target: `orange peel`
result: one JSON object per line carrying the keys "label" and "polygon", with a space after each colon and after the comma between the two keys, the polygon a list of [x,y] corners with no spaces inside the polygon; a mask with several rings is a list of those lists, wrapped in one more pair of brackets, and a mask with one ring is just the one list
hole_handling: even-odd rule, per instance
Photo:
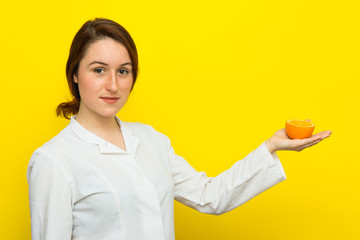
{"label": "orange peel", "polygon": [[311,137],[315,127],[314,123],[303,120],[298,120],[292,119],[294,120],[287,120],[285,123],[285,127],[286,133],[290,139],[302,139]]}

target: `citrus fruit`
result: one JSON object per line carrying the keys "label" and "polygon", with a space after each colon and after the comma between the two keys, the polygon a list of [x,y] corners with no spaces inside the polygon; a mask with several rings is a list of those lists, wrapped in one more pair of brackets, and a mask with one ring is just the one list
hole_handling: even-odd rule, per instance
{"label": "citrus fruit", "polygon": [[285,124],[285,129],[287,134],[289,138],[294,139],[302,139],[311,137],[314,130],[315,126],[313,123],[303,120],[287,120]]}

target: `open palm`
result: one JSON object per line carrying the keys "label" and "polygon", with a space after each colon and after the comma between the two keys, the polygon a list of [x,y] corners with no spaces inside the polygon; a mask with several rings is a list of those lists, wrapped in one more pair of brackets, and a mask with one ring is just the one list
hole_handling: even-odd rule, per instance
{"label": "open palm", "polygon": [[[270,152],[281,150],[285,150],[300,151],[304,149],[312,146],[318,143],[324,139],[330,136],[332,133],[331,131],[323,131],[313,135],[311,137],[303,139],[290,139],[287,135],[285,129],[286,128],[282,128],[275,132],[275,133],[271,138],[267,140],[267,145],[269,149]],[[305,121],[309,121],[311,120],[307,120]]]}

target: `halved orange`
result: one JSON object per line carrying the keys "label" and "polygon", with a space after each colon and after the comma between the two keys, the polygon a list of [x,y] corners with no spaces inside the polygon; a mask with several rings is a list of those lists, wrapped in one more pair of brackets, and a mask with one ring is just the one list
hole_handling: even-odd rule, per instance
{"label": "halved orange", "polygon": [[287,134],[289,138],[294,139],[302,139],[311,137],[314,130],[315,126],[312,122],[310,122],[303,120],[287,120],[285,124],[285,129]]}

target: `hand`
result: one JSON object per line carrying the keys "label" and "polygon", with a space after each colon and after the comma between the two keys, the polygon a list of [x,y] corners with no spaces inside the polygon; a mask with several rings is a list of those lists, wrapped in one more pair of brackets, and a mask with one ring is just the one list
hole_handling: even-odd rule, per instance
{"label": "hand", "polygon": [[[310,138],[300,139],[290,139],[287,135],[285,129],[285,128],[278,130],[270,139],[266,140],[266,142],[265,143],[268,149],[271,154],[276,151],[280,150],[284,150],[301,151],[306,148],[310,147],[318,143],[324,139],[330,136],[332,133],[331,131],[326,131],[320,132],[311,136]],[[305,120],[310,122],[310,120]]]}

